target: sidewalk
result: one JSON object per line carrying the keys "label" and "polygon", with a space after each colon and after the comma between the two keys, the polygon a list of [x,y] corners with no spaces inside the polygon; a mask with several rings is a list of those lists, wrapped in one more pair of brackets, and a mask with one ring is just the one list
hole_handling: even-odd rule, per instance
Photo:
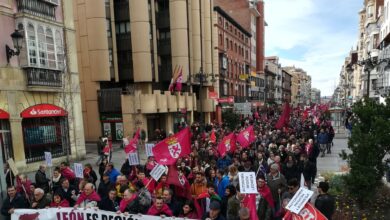
{"label": "sidewalk", "polygon": [[[73,163],[81,163],[84,165],[88,163],[91,164],[94,170],[98,176],[98,178],[100,177],[98,172],[99,168],[96,164],[98,157],[97,149],[97,145],[93,143],[86,143],[86,155],[84,160],[74,161],[70,161],[70,165],[73,170]],[[113,143],[113,150],[111,162],[115,163],[114,164],[114,167],[119,171],[122,165],[126,159],[126,155],[124,151],[120,146],[120,144]],[[25,173],[32,182],[35,182],[35,175],[36,171]],[[49,179],[52,175],[52,170],[54,170],[54,166],[50,173],[50,168],[48,168],[46,174]]]}

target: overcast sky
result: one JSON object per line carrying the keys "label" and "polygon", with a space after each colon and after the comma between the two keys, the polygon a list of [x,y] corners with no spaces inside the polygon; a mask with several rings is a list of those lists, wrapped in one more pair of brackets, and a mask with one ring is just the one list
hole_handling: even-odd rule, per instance
{"label": "overcast sky", "polygon": [[294,65],[302,68],[308,72],[312,77],[312,87],[320,89],[322,96],[332,94],[335,87],[345,57],[356,44],[358,36],[358,13],[363,5],[363,0],[265,0],[265,18],[268,25],[266,28],[265,39],[266,56],[279,56],[282,66]]}

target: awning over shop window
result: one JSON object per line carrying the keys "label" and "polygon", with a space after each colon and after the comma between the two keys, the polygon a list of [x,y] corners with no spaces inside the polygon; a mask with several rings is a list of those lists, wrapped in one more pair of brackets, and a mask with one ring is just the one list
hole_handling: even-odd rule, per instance
{"label": "awning over shop window", "polygon": [[0,110],[0,119],[9,119],[10,115],[9,117],[9,113],[1,109]]}
{"label": "awning over shop window", "polygon": [[48,117],[52,117],[67,116],[67,112],[63,109],[57,106],[49,104],[41,104],[33,106],[32,106],[26,109],[21,113],[21,117],[24,118],[33,118]]}

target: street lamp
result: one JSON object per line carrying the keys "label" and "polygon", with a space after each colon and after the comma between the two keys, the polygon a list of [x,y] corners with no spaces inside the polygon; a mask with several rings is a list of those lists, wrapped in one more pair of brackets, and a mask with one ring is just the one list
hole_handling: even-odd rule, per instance
{"label": "street lamp", "polygon": [[16,50],[11,49],[6,43],[6,51],[7,63],[9,63],[11,57],[16,55],[17,57],[20,53],[20,49],[22,48],[22,42],[23,36],[18,30],[14,30],[16,31],[14,32],[10,35],[13,41],[13,45],[15,49]]}
{"label": "street lamp", "polygon": [[212,83],[216,82],[215,75],[212,73],[206,73],[204,72],[202,67],[201,66],[199,72],[189,76],[188,79],[190,85],[191,83],[191,78],[195,79],[193,80],[199,82],[200,89],[199,90],[200,116],[200,122],[199,122],[202,128],[204,116],[203,114],[202,95],[202,88],[204,84],[204,83],[208,83],[208,82],[207,78],[210,77],[212,77],[211,78],[210,82]]}
{"label": "street lamp", "polygon": [[372,70],[376,67],[384,63],[390,64],[390,58],[387,58],[379,60],[378,59],[377,57],[371,57],[371,53],[369,51],[368,53],[368,58],[364,60],[360,61],[357,61],[353,63],[348,64],[346,67],[346,71],[349,73],[353,72],[353,65],[358,65],[364,67],[364,72],[368,73],[367,74],[367,87],[366,92],[367,98],[369,98],[370,90],[370,76],[371,70]]}

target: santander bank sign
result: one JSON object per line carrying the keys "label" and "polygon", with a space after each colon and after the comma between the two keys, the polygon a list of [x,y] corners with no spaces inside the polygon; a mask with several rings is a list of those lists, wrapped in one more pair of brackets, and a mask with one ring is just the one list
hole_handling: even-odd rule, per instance
{"label": "santander bank sign", "polygon": [[47,117],[52,117],[67,116],[67,112],[63,109],[57,106],[49,104],[40,104],[28,108],[24,110],[21,114],[21,117],[24,118],[28,118]]}

